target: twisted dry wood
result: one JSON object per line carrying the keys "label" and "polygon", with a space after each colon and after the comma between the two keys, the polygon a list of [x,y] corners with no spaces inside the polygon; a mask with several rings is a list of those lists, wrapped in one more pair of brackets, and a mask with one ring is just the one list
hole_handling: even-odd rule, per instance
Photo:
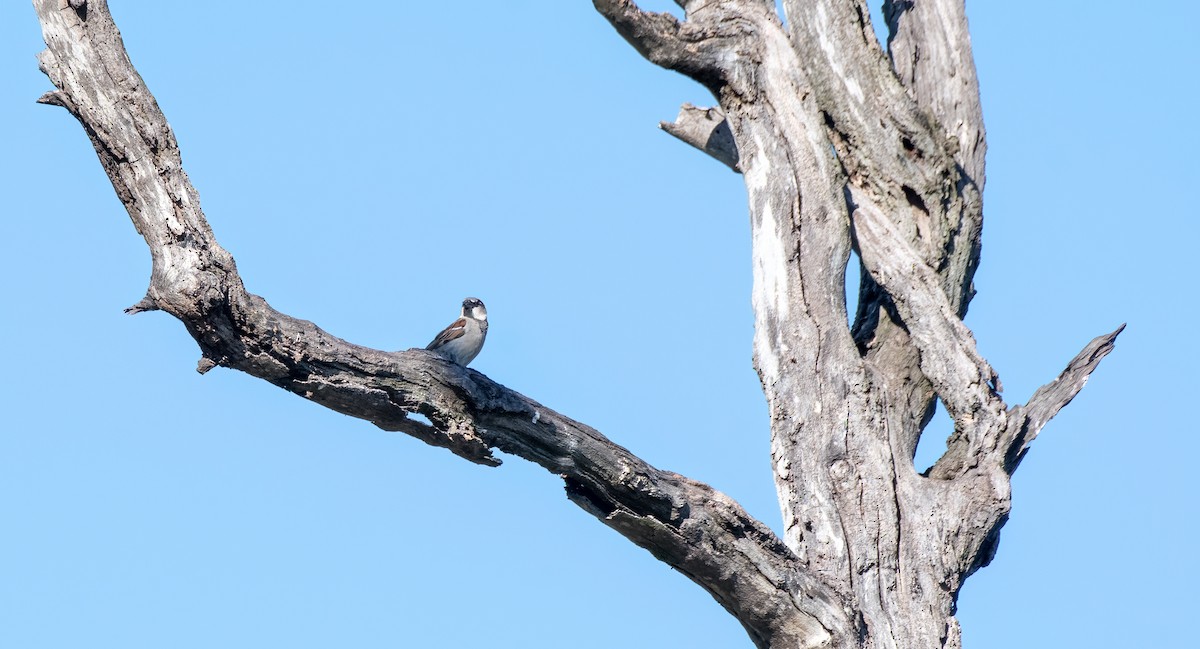
{"label": "twisted dry wood", "polygon": [[[863,618],[863,634],[846,646],[958,646],[955,600],[964,579],[990,560],[1010,507],[1009,476],[1037,429],[1073,396],[1103,354],[1086,352],[1028,407],[1009,409],[1000,396],[1000,379],[979,353],[962,317],[973,293],[972,278],[979,260],[982,207],[984,131],[962,0],[887,2],[890,58],[875,39],[866,4],[860,0],[782,0],[786,26],[771,3],[751,0],[678,0],[686,15],[682,20],[639,10],[630,0],[593,0],[619,33],[652,62],[692,77],[714,92],[719,107],[703,111],[686,107],[668,132],[743,173],[748,191],[754,272],[755,362],[770,406],[773,462],[788,546]],[[946,454],[926,478],[915,473],[911,458],[938,397],[957,423]],[[845,328],[844,272],[851,247],[860,255],[864,269],[852,337]],[[711,147],[718,126],[728,126],[734,146]],[[1116,333],[1090,346],[1108,350]]]}
{"label": "twisted dry wood", "polygon": [[[40,54],[41,67],[58,89],[43,96],[41,102],[65,107],[83,125],[117,193],[152,252],[153,266],[148,294],[130,312],[161,309],[180,319],[202,348],[201,371],[217,365],[244,371],[334,410],[372,422],[384,429],[404,432],[480,464],[498,466],[492,447],[528,459],[563,477],[569,498],[610,526],[699,583],[743,623],[753,638],[762,645],[847,634],[851,624],[837,595],[805,574],[795,557],[767,527],[749,516],[735,501],[706,485],[653,467],[595,431],[493,381],[422,350],[389,353],[357,346],[331,335],[311,323],[274,311],[264,299],[246,292],[231,256],[217,243],[201,209],[198,195],[184,172],[175,138],[156,102],[133,67],[104,1],[64,3],[53,0],[35,1],[48,49]],[[426,415],[432,426],[408,417],[411,412]]]}
{"label": "twisted dry wood", "polygon": [[[147,295],[127,311],[163,310],[180,319],[201,347],[200,372],[220,365],[246,372],[330,408],[408,434],[480,464],[498,466],[493,448],[528,459],[563,477],[569,499],[705,588],[742,623],[760,647],[848,647],[959,646],[955,600],[963,579],[990,560],[1009,508],[1009,477],[1046,421],[1076,395],[1121,331],[1097,338],[1024,406],[1008,408],[1000,396],[999,380],[962,322],[979,253],[984,137],[962,0],[887,2],[890,60],[876,41],[861,0],[784,0],[787,28],[768,0],[680,0],[685,18],[642,11],[632,0],[593,0],[598,11],[648,60],[690,76],[714,92],[717,108],[685,108],[667,131],[741,172],[747,183],[753,250],[756,366],[770,407],[774,472],[786,531],[782,540],[721,492],[682,476],[654,468],[597,432],[487,378],[421,350],[389,353],[356,346],[276,310],[244,288],[233,259],[216,241],[185,172],[171,128],[130,62],[104,0],[34,0],[48,48],[39,58],[56,89],[40,101],[65,107],[83,125],[113,186],[150,249],[153,266]],[[914,473],[912,452],[937,396],[957,423],[946,454],[925,477]],[[866,268],[855,325],[847,328],[843,273],[853,248]]]}

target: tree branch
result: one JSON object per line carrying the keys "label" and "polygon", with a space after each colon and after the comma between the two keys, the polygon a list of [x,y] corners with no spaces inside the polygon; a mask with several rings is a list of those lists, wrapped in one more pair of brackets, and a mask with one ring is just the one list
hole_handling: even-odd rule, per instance
{"label": "tree branch", "polygon": [[[716,94],[725,81],[730,56],[737,48],[745,27],[729,17],[742,15],[747,10],[762,14],[766,9],[762,0],[718,0],[677,2],[686,9],[687,19],[682,22],[670,14],[642,11],[633,0],[592,0],[596,10],[610,22],[619,34],[650,62],[685,75],[702,84]],[[774,15],[774,6],[768,8]]]}
{"label": "tree branch", "polygon": [[667,13],[648,12],[641,10],[633,0],[594,0],[594,8],[609,21],[620,35],[648,60],[664,68],[677,70],[682,66],[692,65],[694,52],[689,51],[689,43],[683,36],[683,26],[678,19]]}
{"label": "tree branch", "polygon": [[957,316],[946,295],[941,289],[938,276],[911,247],[889,218],[863,193],[851,190],[854,232],[865,266],[874,280],[888,292],[920,356],[920,369],[931,381],[956,424],[979,433],[1003,423],[1004,405],[998,394],[1001,388],[996,373],[978,352],[970,331]]}
{"label": "tree branch", "polygon": [[1016,424],[1009,427],[1010,435],[1004,440],[1005,468],[1009,474],[1013,472],[1044,425],[1072,400],[1082,389],[1103,358],[1113,350],[1116,339],[1125,328],[1123,324],[1113,332],[1096,337],[1070,361],[1062,373],[1053,381],[1039,388],[1025,405],[1013,409],[1009,416]]}
{"label": "tree branch", "polygon": [[[971,281],[978,263],[982,203],[974,181],[965,177],[950,152],[956,149],[939,123],[910,95],[891,68],[875,36],[866,3],[861,0],[784,0],[792,42],[811,69],[812,86],[848,184],[860,198],[866,195],[887,216],[926,265],[936,270],[941,288],[961,318],[973,293]],[[860,279],[857,313],[853,325],[854,337],[866,360],[878,368],[894,391],[888,401],[905,411],[907,424],[897,434],[903,452],[913,455],[921,431],[932,414],[934,389],[919,369],[919,358],[904,328],[897,321],[890,297],[867,272]]]}
{"label": "tree branch", "polygon": [[[334,410],[369,421],[386,430],[402,431],[479,464],[497,466],[492,447],[528,459],[563,477],[571,500],[703,587],[742,622],[759,646],[815,646],[856,632],[840,596],[805,573],[800,562],[767,527],[750,517],[736,502],[708,486],[653,467],[588,426],[572,420],[471,370],[454,365],[424,350],[389,353],[357,346],[332,336],[311,323],[275,311],[261,298],[246,292],[231,255],[218,245],[200,208],[199,197],[183,169],[176,141],[157,103],[130,62],[104,0],[76,1],[66,7],[56,0],[34,0],[48,49],[40,55],[41,67],[58,88],[41,101],[66,107],[83,125],[113,186],[151,250],[153,265],[148,295],[129,312],[161,309],[180,319],[202,349],[201,372],[218,365],[246,372]],[[634,39],[650,47],[675,47],[673,19],[647,17],[627,2],[597,3],[614,9]],[[410,413],[422,413],[433,425],[408,418]]]}
{"label": "tree branch", "polygon": [[942,485],[953,493],[944,493],[937,498],[938,508],[949,520],[960,522],[952,535],[940,541],[955,548],[950,556],[959,558],[954,572],[948,576],[955,591],[964,578],[990,562],[997,550],[1000,530],[1007,520],[1011,505],[1009,480],[1043,426],[1080,391],[1101,360],[1112,350],[1116,339],[1123,329],[1123,325],[1114,332],[1094,338],[1069,364],[1058,378],[1039,389],[1025,406],[1017,406],[1004,413],[1004,425],[999,427],[994,438],[982,440],[956,431],[947,444],[947,452],[929,469],[927,485]]}
{"label": "tree branch", "polygon": [[1043,427],[1080,392],[1103,358],[1113,350],[1116,339],[1125,328],[1124,324],[1111,333],[1096,337],[1070,361],[1062,373],[1053,381],[1039,388],[1025,405],[1012,408],[1006,414],[1004,426],[997,429],[996,438],[985,443],[976,443],[958,431],[947,441],[947,450],[930,469],[928,474],[931,478],[945,480],[960,476],[965,468],[986,463],[1002,467],[1009,476],[1014,472]]}
{"label": "tree branch", "polygon": [[945,294],[939,289],[937,274],[923,262],[885,215],[862,194],[852,191],[854,230],[864,264],[874,280],[888,292],[918,354],[921,372],[930,380],[956,426],[947,444],[947,452],[929,469],[929,478],[954,479],[970,468],[986,463],[1005,467],[1010,474],[1042,426],[1077,394],[1101,359],[1109,353],[1121,329],[1093,340],[1055,381],[1040,389],[1025,407],[1009,412],[999,394],[1001,388],[998,376],[978,352],[971,333],[954,312]]}
{"label": "tree branch", "polygon": [[706,108],[698,108],[689,103],[684,103],[675,122],[660,122],[660,127],[669,134],[702,151],[729,167],[735,172],[740,173],[738,150],[728,123],[722,111],[718,107]]}
{"label": "tree branch", "polygon": [[[917,97],[898,78],[877,42],[864,0],[785,0],[786,34],[772,7],[748,0],[688,1],[687,25],[738,26],[743,36],[716,59],[723,83],[711,86],[737,144],[738,166],[748,187],[754,271],[755,361],[772,419],[772,457],[788,546],[868,621],[855,646],[959,646],[954,600],[965,577],[991,560],[1012,503],[1005,454],[1020,426],[1000,396],[999,378],[982,356],[962,319],[973,293],[972,279],[979,260],[982,213],[982,126],[977,99],[947,104],[945,99],[977,92],[973,68],[947,94]],[[931,415],[935,396],[941,397],[957,426],[946,457],[927,479],[916,474],[911,460],[920,434]],[[850,234],[865,267],[853,337],[846,336],[843,284]],[[677,125],[683,140],[706,151],[718,117],[688,113],[687,106]],[[960,5],[942,37],[954,36],[958,65],[971,65]],[[965,151],[958,132],[980,140]],[[911,83],[925,83],[918,66]]]}
{"label": "tree branch", "polygon": [[884,0],[883,9],[889,32],[887,44],[892,64],[900,80],[909,90],[917,105],[936,117],[946,131],[945,135],[955,140],[953,155],[981,195],[984,187],[984,163],[986,152],[986,139],[978,83],[963,0]]}

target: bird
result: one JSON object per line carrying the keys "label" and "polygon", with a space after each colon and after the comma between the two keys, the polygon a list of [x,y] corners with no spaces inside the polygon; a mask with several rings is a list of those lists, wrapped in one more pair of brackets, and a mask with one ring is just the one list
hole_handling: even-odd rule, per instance
{"label": "bird", "polygon": [[426,348],[461,366],[467,366],[479,353],[484,343],[488,331],[487,311],[482,301],[476,298],[470,297],[463,300],[461,316],[438,334]]}

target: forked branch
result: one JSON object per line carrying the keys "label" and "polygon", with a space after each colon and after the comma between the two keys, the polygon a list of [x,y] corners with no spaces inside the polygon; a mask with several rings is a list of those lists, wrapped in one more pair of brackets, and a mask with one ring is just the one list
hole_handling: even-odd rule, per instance
{"label": "forked branch", "polygon": [[[772,457],[790,548],[731,499],[704,484],[655,468],[596,431],[472,371],[420,350],[385,352],[356,346],[276,310],[244,288],[232,256],[217,243],[187,176],[171,128],[128,57],[104,0],[34,0],[48,48],[39,59],[56,88],[39,101],[63,107],[78,119],[154,260],[147,295],[127,311],[164,311],[179,319],[201,347],[200,372],[219,366],[246,372],[327,407],[413,436],[482,465],[499,465],[494,448],[532,461],[564,479],[568,499],[701,585],[741,622],[759,647],[958,646],[954,599],[964,577],[989,560],[1010,506],[1008,477],[1044,423],[1076,395],[1120,331],[1098,338],[1025,406],[1009,409],[1000,397],[999,381],[962,322],[978,257],[983,134],[972,71],[944,92],[931,86],[951,83],[955,66],[970,65],[961,0],[923,0],[915,14],[907,3],[889,3],[896,38],[934,39],[926,53],[947,59],[927,68],[918,57],[898,81],[874,38],[863,0],[787,0],[787,32],[770,0],[680,0],[687,18],[643,11],[631,0],[593,0],[596,7],[646,59],[696,79],[715,93],[720,109],[684,108],[677,121],[662,128],[743,173],[749,190],[756,318],[756,362],[772,414]],[[956,422],[956,434],[926,480],[914,472],[910,458],[935,392]],[[853,235],[867,274],[855,338],[847,330],[842,281]],[[958,148],[963,137],[979,140],[971,153]]]}
{"label": "forked branch", "polygon": [[1000,395],[999,377],[978,352],[973,336],[955,313],[945,293],[939,289],[937,273],[922,262],[889,220],[864,196],[852,192],[856,200],[853,222],[864,265],[876,282],[888,292],[918,352],[921,371],[928,377],[956,425],[946,452],[930,470],[929,476],[938,479],[956,478],[965,468],[986,463],[1003,467],[1010,475],[1040,429],[1082,389],[1088,377],[1112,348],[1123,327],[1093,340],[1068,366],[1056,380],[1038,390],[1026,406],[1009,411]]}
{"label": "forked branch", "polygon": [[[275,311],[261,298],[246,292],[231,256],[218,244],[200,208],[199,197],[184,172],[176,141],[159,107],[133,66],[104,0],[74,1],[34,0],[48,48],[40,57],[42,68],[57,87],[41,101],[65,107],[83,125],[113,186],[150,249],[154,267],[147,295],[130,312],[161,309],[180,319],[202,349],[201,369],[220,366],[241,370],[330,408],[447,448],[470,461],[494,466],[493,447],[532,461],[563,477],[571,500],[701,585],[742,622],[758,644],[814,645],[852,632],[845,605],[835,593],[805,574],[796,558],[766,526],[749,516],[736,502],[708,486],[653,467],[588,426],[572,420],[469,369],[462,368],[422,350],[389,353],[350,344],[309,323]],[[645,44],[657,38],[665,48],[675,36],[669,20],[630,16],[631,34]],[[413,412],[426,416],[432,425],[408,417]]]}

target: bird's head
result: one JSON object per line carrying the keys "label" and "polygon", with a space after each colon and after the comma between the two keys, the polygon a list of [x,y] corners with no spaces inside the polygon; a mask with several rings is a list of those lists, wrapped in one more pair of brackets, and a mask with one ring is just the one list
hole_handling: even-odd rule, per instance
{"label": "bird's head", "polygon": [[487,320],[487,311],[485,306],[482,301],[477,298],[469,297],[462,302],[462,313],[463,317],[469,317],[478,320]]}

